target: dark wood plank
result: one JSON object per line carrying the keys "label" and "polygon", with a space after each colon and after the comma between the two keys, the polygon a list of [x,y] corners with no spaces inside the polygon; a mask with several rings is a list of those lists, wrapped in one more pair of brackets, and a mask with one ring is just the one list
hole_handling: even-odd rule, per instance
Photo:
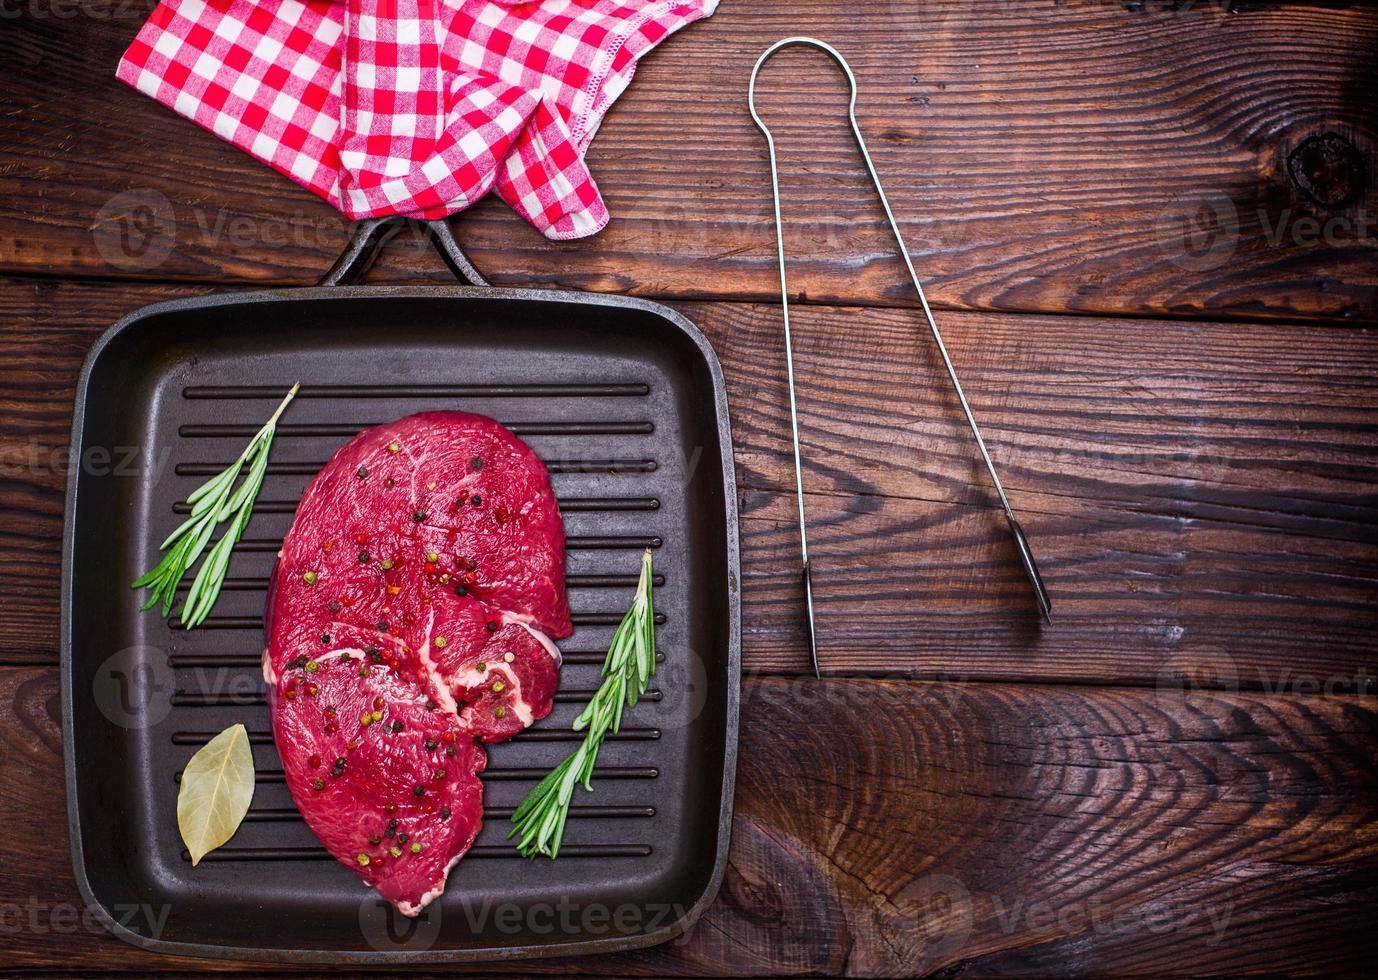
{"label": "dark wood plank", "polygon": [[[1378,183],[1374,173],[1378,12],[1363,4],[940,2],[810,0],[785,7],[732,2],[651,57],[593,145],[590,161],[616,217],[606,231],[589,241],[551,244],[491,200],[464,217],[459,232],[481,267],[498,282],[542,282],[671,297],[765,298],[777,290],[764,145],[745,111],[745,83],[755,55],[781,35],[811,32],[840,45],[862,82],[859,115],[931,296],[939,305],[983,309],[1363,320],[1378,316]],[[0,34],[0,63],[12,67],[0,99],[0,269],[51,274],[304,283],[327,268],[347,236],[342,218],[306,192],[113,79],[117,58],[141,22],[146,3],[81,0],[74,16],[37,16],[26,3]],[[763,80],[762,102],[780,133],[793,291],[834,303],[907,304],[913,300],[845,126],[842,84],[820,55],[786,52]],[[390,252],[388,275],[443,276],[423,244]],[[169,217],[175,230],[147,247],[120,237],[121,222]]]}
{"label": "dark wood plank", "polygon": [[[906,312],[819,308],[800,312],[796,325],[805,480],[824,663],[834,670],[911,671],[942,678],[1110,679],[1135,683],[1170,683],[1183,676],[1263,689],[1329,680],[1355,690],[1372,683],[1378,590],[1377,393],[1371,381],[1378,351],[1337,329],[1257,328],[1244,335],[1225,325],[1099,321],[1089,342],[1086,324],[1052,317],[948,316],[947,340],[1009,493],[1036,550],[1057,607],[1052,627],[1038,631],[1031,596],[945,375],[916,317]],[[742,506],[747,605],[754,614],[755,663],[788,663],[789,650],[802,651],[792,472],[778,311],[716,306],[700,314],[728,367]]]}
{"label": "dark wood plank", "polygon": [[[1378,653],[1378,458],[1378,336],[1342,328],[1280,324],[1241,333],[1231,325],[1100,320],[1092,330],[1065,317],[951,314],[949,343],[1057,603],[1055,624],[1040,631],[1006,532],[934,356],[909,312],[822,307],[801,312],[798,325],[800,400],[824,666],[830,673],[867,672],[957,680],[1021,678],[1281,690],[1369,691]],[[55,662],[57,578],[72,389],[83,352],[106,324],[143,303],[189,292],[186,288],[12,280],[0,285],[0,402],[4,409],[0,560],[9,571],[0,581],[0,658],[8,662]],[[716,343],[728,376],[742,514],[745,658],[749,671],[799,671],[805,663],[778,309],[692,303],[684,307]]]}
{"label": "dark wood plank", "polygon": [[[1139,690],[771,679],[747,683],[730,868],[719,899],[685,941],[633,954],[521,965],[526,972],[755,975],[788,974],[912,975],[932,970],[960,970],[965,975],[1171,970],[1353,973],[1370,958],[1378,884],[1378,779],[1371,762],[1378,710],[1372,698],[1191,694],[1174,698]],[[0,958],[10,969],[181,971],[226,967],[223,963],[152,956],[80,923],[81,902],[73,883],[63,811],[57,671],[50,667],[0,667],[0,700],[10,721],[0,729],[0,818],[10,831],[0,838]]]}

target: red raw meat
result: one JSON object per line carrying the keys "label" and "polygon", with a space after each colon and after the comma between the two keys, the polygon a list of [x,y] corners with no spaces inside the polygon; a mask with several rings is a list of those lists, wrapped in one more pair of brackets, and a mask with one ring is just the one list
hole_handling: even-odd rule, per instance
{"label": "red raw meat", "polygon": [[473,843],[480,826],[485,753],[477,741],[500,742],[550,713],[561,661],[554,641],[573,632],[564,591],[564,531],[544,464],[528,447],[493,419],[461,412],[431,412],[364,431],[339,450],[307,487],[279,554],[266,607],[264,669],[276,740],[290,791],[304,818],[329,850],[407,915],[414,915],[442,890],[448,872]]}

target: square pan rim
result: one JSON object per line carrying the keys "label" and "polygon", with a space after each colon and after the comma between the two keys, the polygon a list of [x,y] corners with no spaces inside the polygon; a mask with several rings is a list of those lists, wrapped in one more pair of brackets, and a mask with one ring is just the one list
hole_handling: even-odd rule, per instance
{"label": "square pan rim", "polygon": [[734,459],[724,375],[716,354],[704,333],[683,314],[660,303],[636,297],[569,290],[450,285],[327,286],[220,293],[162,301],[139,308],[118,320],[97,339],[86,355],[75,389],[70,451],[82,453],[90,379],[105,350],[116,339],[156,315],[212,308],[289,301],[398,298],[475,299],[636,309],[659,317],[691,341],[710,372],[723,478],[728,600],[728,676],[723,773],[713,870],[702,893],[683,915],[651,932],[625,937],[605,937],[539,945],[405,951],[322,950],[218,945],[144,937],[119,923],[95,894],[87,874],[78,813],[73,704],[72,623],[76,513],[80,467],[70,467],[65,494],[59,619],[60,630],[59,657],[64,769],[68,830],[75,882],[84,902],[109,932],[129,944],[154,953],[263,963],[390,965],[492,962],[612,953],[647,948],[672,940],[692,928],[717,896],[725,873],[732,829],[740,706],[741,661],[739,532]]}

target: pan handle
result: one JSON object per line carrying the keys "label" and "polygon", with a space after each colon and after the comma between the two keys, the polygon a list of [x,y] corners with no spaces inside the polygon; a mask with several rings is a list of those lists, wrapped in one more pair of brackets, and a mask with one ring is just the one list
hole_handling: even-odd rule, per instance
{"label": "pan handle", "polygon": [[[319,281],[319,285],[349,285],[357,283],[372,265],[381,250],[411,219],[395,216],[365,219],[356,222],[348,245],[331,268]],[[472,264],[455,238],[447,219],[424,222],[428,236],[446,264],[462,283],[477,286],[490,285]]]}

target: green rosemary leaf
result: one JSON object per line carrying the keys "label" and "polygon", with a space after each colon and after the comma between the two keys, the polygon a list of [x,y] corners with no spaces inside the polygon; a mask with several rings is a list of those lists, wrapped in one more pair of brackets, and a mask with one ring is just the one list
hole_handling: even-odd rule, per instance
{"label": "green rosemary leaf", "polygon": [[198,512],[195,507],[201,500],[208,497],[213,499],[221,493],[227,485],[233,482],[235,476],[238,472],[241,460],[237,460],[232,464],[191,493],[187,498],[187,502],[192,505],[194,513],[204,512],[204,508]]}
{"label": "green rosemary leaf", "polygon": [[615,702],[614,715],[612,720],[611,729],[614,733],[620,732],[620,726],[624,707],[634,706],[636,697],[635,686],[625,685],[625,692],[621,691]]}
{"label": "green rosemary leaf", "polygon": [[170,534],[159,546],[160,551],[165,550],[176,540],[194,526],[200,523],[200,518],[196,517],[189,517],[186,521]]}
{"label": "green rosemary leaf", "polygon": [[[216,528],[227,520],[231,521],[212,548],[196,574],[179,611],[179,618],[187,630],[201,624],[211,611],[221,591],[232,552],[247,527],[265,476],[277,422],[301,387],[295,384],[268,420],[236,460],[187,496],[192,514],[162,542],[159,550],[165,553],[156,567],[130,584],[133,589],[149,589],[149,596],[142,609],[146,611],[161,604],[163,616],[169,615],[174,604],[178,587],[203,553]],[[241,472],[245,475],[236,488]]]}
{"label": "green rosemary leaf", "polygon": [[586,733],[579,747],[550,772],[527,795],[513,813],[508,839],[517,838],[516,848],[525,857],[546,856],[553,859],[558,856],[574,790],[579,786],[592,793],[592,779],[599,751],[608,732],[618,732],[625,708],[634,707],[655,672],[655,636],[651,597],[652,585],[652,561],[649,549],[644,553],[636,597],[616,630],[603,665],[601,686],[572,724],[573,731]]}

